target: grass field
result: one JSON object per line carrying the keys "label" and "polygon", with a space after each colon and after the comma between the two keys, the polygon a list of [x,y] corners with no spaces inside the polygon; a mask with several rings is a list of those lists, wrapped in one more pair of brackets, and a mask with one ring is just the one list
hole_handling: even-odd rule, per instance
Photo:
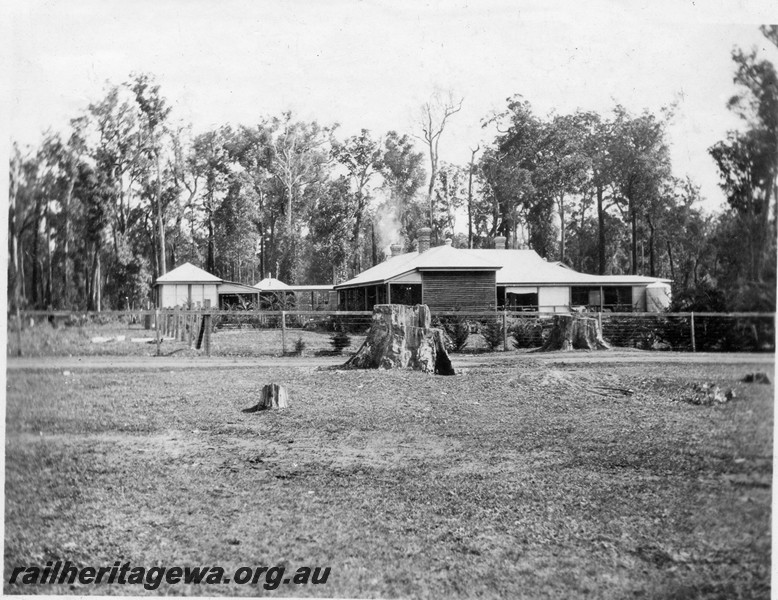
{"label": "grass field", "polygon": [[[617,357],[590,363],[557,362],[516,354],[516,361],[466,368],[456,377],[436,377],[410,372],[320,370],[290,367],[120,370],[9,370],[7,384],[5,534],[5,593],[248,595],[361,597],[664,598],[769,598],[773,386],[741,383],[742,376],[765,365],[707,364],[618,362]],[[131,560],[133,566],[219,565],[231,570],[243,565],[328,566],[332,569],[326,585],[282,585],[272,592],[256,585],[167,585],[146,593],[138,586],[8,586],[7,575],[16,566],[42,565],[51,559],[98,566]],[[288,386],[292,406],[286,411],[246,414],[263,384],[273,381]],[[713,382],[736,391],[735,401],[702,407],[684,402],[694,382]]]}
{"label": "grass field", "polygon": [[[146,330],[141,323],[133,323],[114,321],[102,324],[90,324],[76,327],[52,326],[45,320],[23,328],[21,334],[14,328],[8,331],[7,356],[16,356],[21,346],[23,356],[39,357],[56,356],[156,356],[155,330]],[[239,329],[216,329],[212,335],[211,356],[279,356],[283,354],[282,334],[280,329],[243,327]],[[286,352],[293,351],[297,340],[301,339],[305,347],[303,354],[311,357],[318,352],[332,350],[330,333],[291,328],[286,333]],[[170,336],[164,338],[160,346],[160,354],[166,356],[172,355],[193,357],[205,355],[205,348],[197,349],[186,341],[175,340]],[[364,340],[364,335],[351,335],[351,344],[343,350],[349,352],[356,351]],[[93,342],[97,338],[109,338],[109,341]],[[146,343],[131,340],[145,339]]]}

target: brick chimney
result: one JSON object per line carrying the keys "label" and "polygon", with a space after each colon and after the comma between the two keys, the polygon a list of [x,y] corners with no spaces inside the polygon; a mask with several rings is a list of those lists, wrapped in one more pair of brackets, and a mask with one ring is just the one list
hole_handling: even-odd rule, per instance
{"label": "brick chimney", "polygon": [[427,227],[423,227],[418,230],[418,249],[419,253],[423,253],[430,249],[430,245],[431,229]]}
{"label": "brick chimney", "polygon": [[403,245],[398,243],[399,244],[394,244],[390,245],[391,257],[395,257],[403,253]]}
{"label": "brick chimney", "polygon": [[506,248],[506,244],[507,238],[503,236],[496,236],[494,240],[494,248],[497,249],[504,249]]}

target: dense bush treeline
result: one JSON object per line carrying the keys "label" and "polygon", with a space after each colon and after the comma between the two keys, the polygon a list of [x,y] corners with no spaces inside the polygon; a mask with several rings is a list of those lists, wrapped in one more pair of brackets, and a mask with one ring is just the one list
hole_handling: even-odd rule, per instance
{"label": "dense bush treeline", "polygon": [[[423,106],[417,132],[374,134],[368,131],[342,139],[336,126],[298,120],[291,113],[260,119],[256,125],[223,126],[197,134],[176,121],[170,103],[150,74],[135,74],[125,83],[111,86],[70,123],[68,132],[47,132],[37,149],[13,146],[10,164],[9,215],[9,305],[22,307],[98,309],[138,306],[149,300],[152,280],[187,260],[223,278],[252,284],[269,272],[289,283],[330,283],[343,280],[383,260],[388,244],[400,242],[413,249],[418,226],[430,224],[435,245],[452,236],[455,247],[488,247],[499,234],[508,238],[508,247],[529,246],[548,258],[594,274],[636,273],[673,279],[677,309],[775,309],[776,172],[778,168],[778,85],[774,66],[753,52],[734,51],[736,93],[728,105],[743,118],[744,127],[707,150],[718,167],[729,207],[720,214],[706,214],[699,206],[699,190],[691,181],[673,178],[665,130],[673,110],[635,115],[618,105],[607,115],[589,112],[540,117],[520,95],[510,99],[504,112],[485,121],[498,131],[489,146],[474,150],[469,165],[452,165],[437,159],[447,120],[455,119],[463,100],[439,95]],[[762,27],[765,36],[778,46],[777,28]]]}

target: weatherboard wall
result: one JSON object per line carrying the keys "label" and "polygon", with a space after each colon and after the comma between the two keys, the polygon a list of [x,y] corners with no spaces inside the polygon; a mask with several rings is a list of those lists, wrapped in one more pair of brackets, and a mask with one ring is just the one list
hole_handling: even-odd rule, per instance
{"label": "weatherboard wall", "polygon": [[182,307],[187,305],[191,287],[191,300],[194,306],[205,307],[206,300],[210,301],[210,305],[214,307],[218,306],[217,284],[211,284],[195,283],[189,284],[183,283],[159,284],[159,308],[165,308]]}
{"label": "weatherboard wall", "polygon": [[494,271],[424,271],[422,275],[422,302],[427,305],[433,310],[470,310],[475,311],[494,310],[496,303],[496,279]]}

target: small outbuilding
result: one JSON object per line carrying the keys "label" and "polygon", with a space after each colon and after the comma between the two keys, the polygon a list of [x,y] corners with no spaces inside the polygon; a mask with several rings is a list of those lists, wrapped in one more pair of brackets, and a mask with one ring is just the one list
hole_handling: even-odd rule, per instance
{"label": "small outbuilding", "polygon": [[295,303],[295,296],[294,292],[289,285],[269,275],[257,283],[253,286],[258,292],[258,299],[260,308],[268,310],[281,310],[294,307]]}
{"label": "small outbuilding", "polygon": [[195,308],[209,306],[218,307],[218,288],[223,280],[187,262],[161,276],[154,282],[157,304],[158,308],[169,308],[190,306]]}

